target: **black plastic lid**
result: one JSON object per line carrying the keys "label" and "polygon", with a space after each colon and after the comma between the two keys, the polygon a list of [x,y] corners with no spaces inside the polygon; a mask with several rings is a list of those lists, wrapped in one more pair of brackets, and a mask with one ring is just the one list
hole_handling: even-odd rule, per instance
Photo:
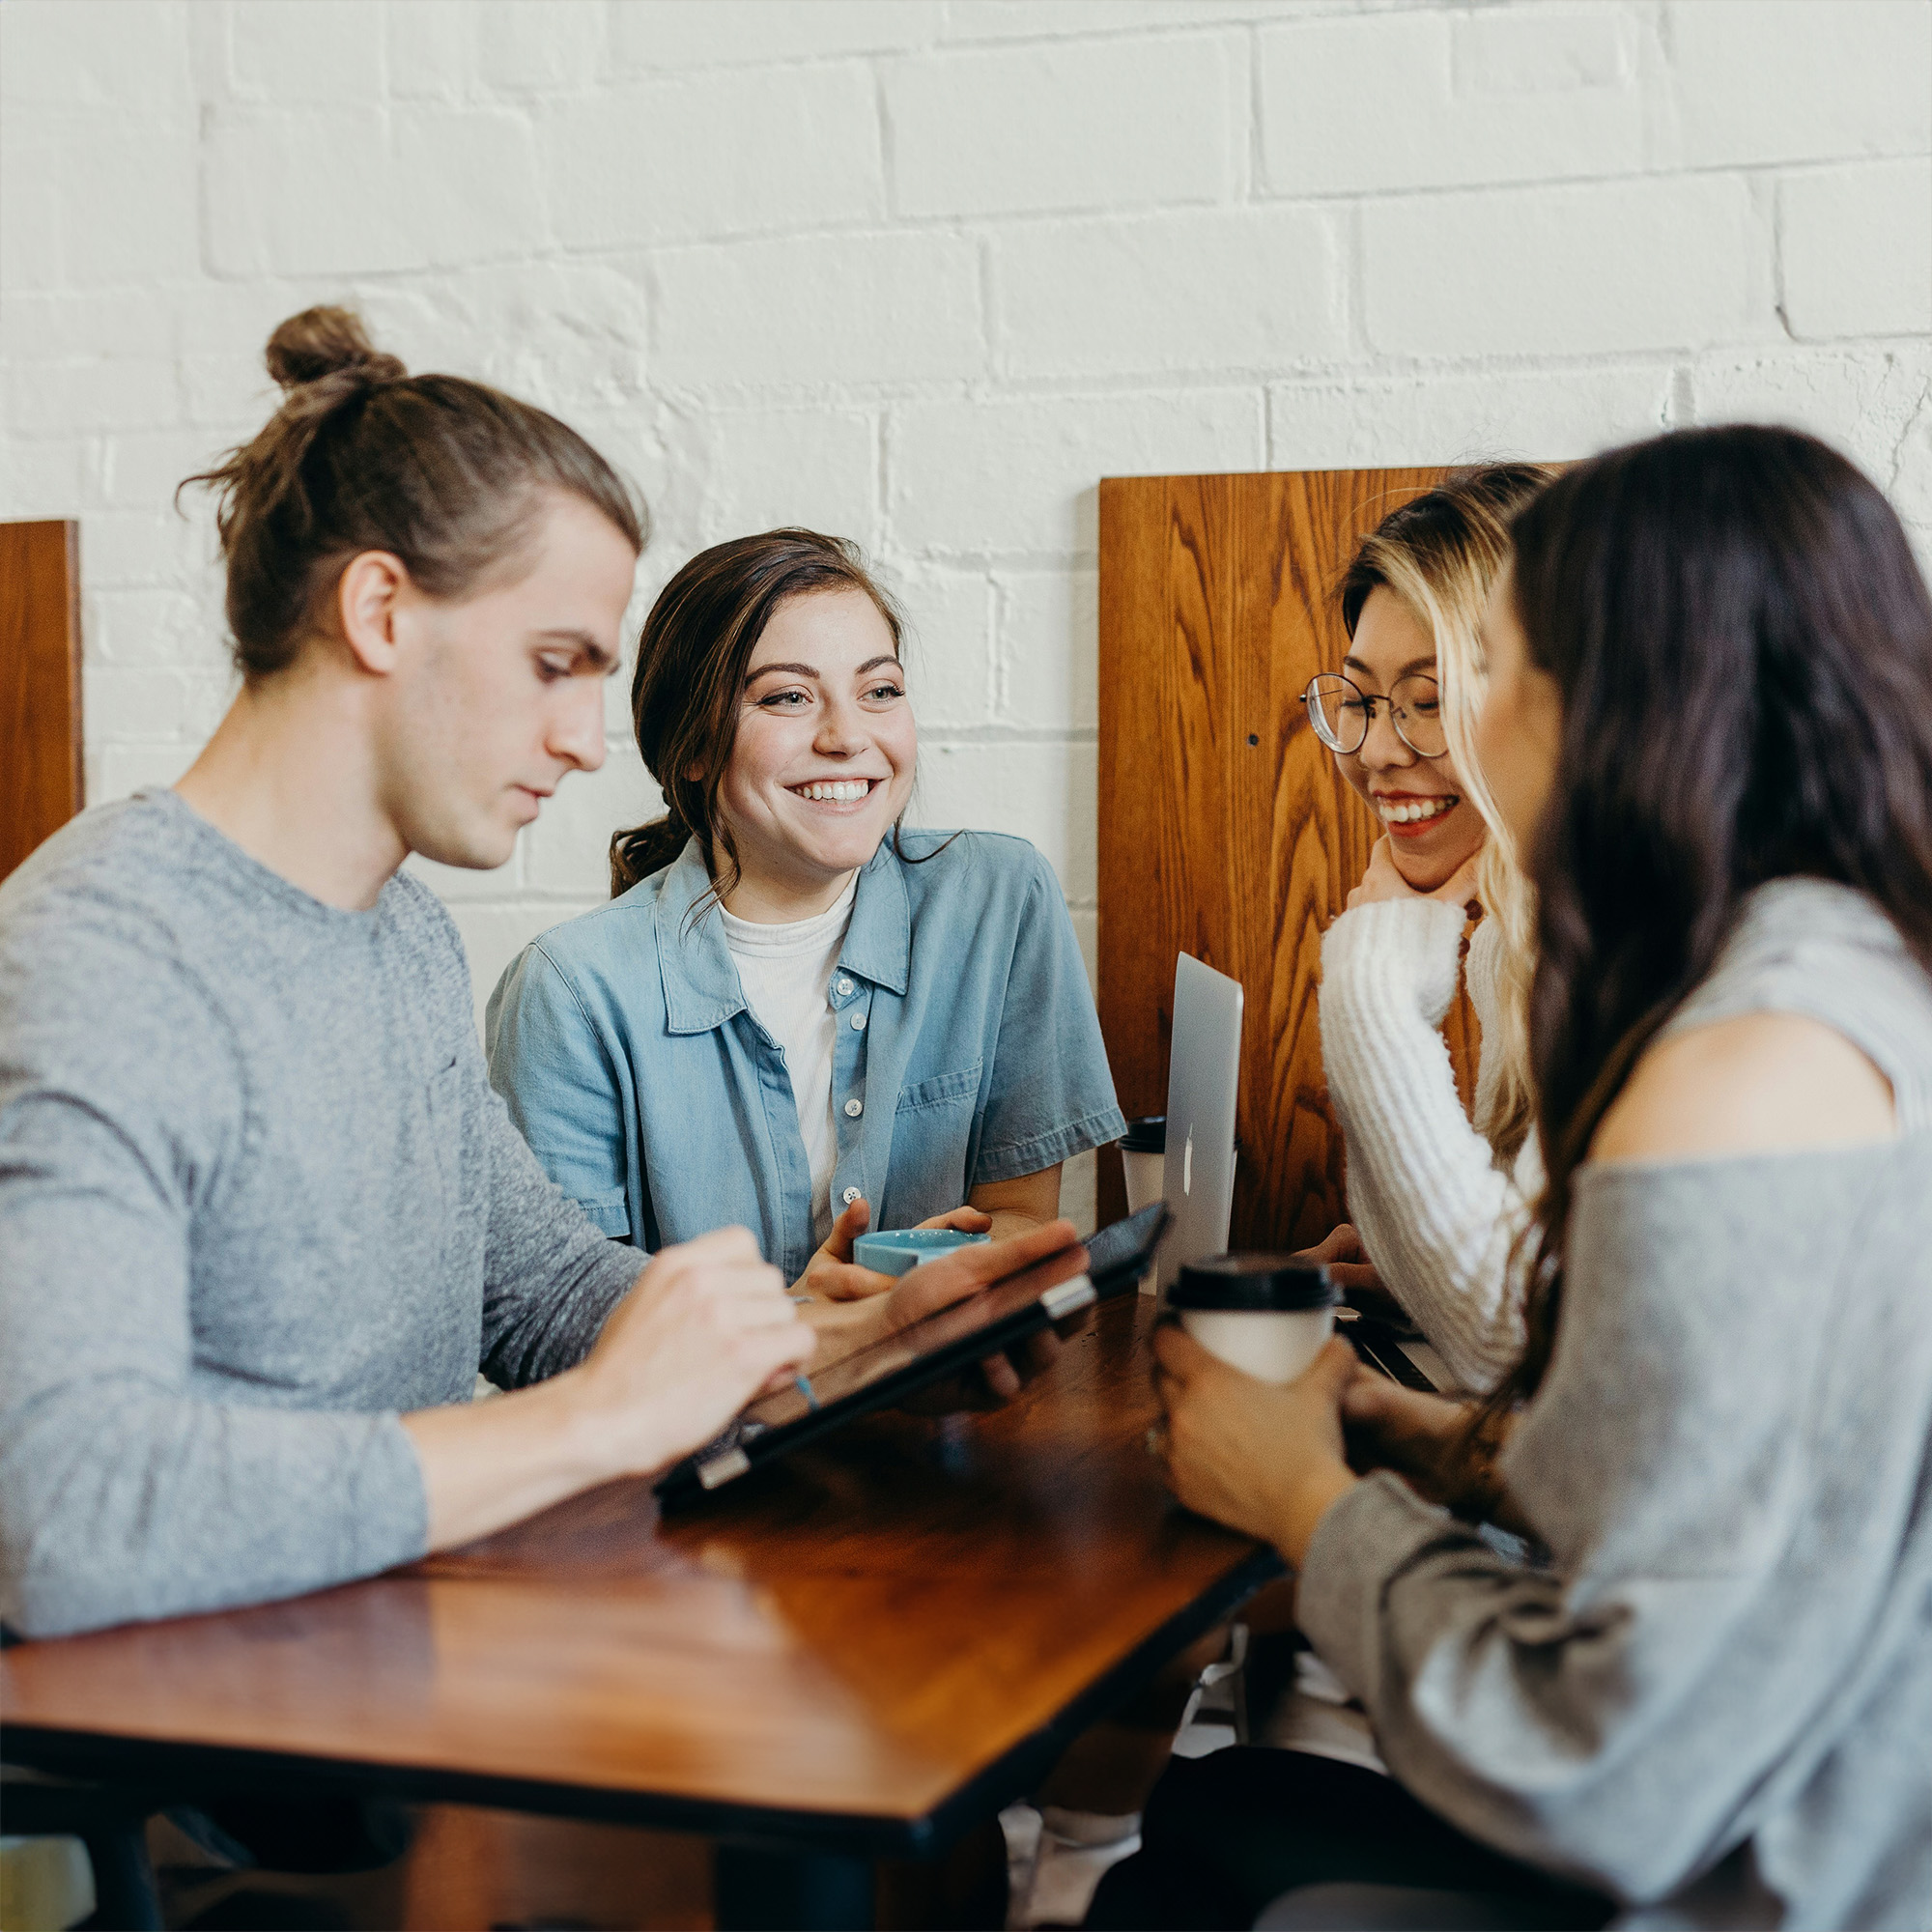
{"label": "black plastic lid", "polygon": [[1305,1264],[1286,1254],[1232,1253],[1182,1265],[1177,1282],[1169,1289],[1168,1304],[1176,1308],[1251,1312],[1292,1312],[1332,1306],[1340,1297],[1325,1266]]}
{"label": "black plastic lid", "polygon": [[1127,1122],[1127,1131],[1120,1144],[1123,1151],[1144,1152],[1164,1152],[1166,1142],[1166,1116],[1162,1114],[1131,1120]]}

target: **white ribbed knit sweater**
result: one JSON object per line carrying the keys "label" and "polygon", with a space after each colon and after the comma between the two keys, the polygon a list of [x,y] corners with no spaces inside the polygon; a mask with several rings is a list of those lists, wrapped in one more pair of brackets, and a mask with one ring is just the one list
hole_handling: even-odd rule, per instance
{"label": "white ribbed knit sweater", "polygon": [[[1420,898],[1373,902],[1341,915],[1322,938],[1320,1011],[1327,1087],[1347,1140],[1350,1215],[1382,1279],[1466,1390],[1491,1390],[1519,1357],[1523,1338],[1521,1285],[1509,1267],[1512,1245],[1544,1177],[1534,1131],[1507,1174],[1495,1165],[1489,1142],[1472,1128],[1460,1101],[1445,1042],[1437,1030],[1455,995],[1463,914],[1460,906]],[[1488,920],[1477,926],[1467,957],[1467,985],[1486,1039],[1497,1024],[1496,927]],[[1482,1118],[1498,1071],[1487,1051],[1479,1062],[1476,1118]]]}

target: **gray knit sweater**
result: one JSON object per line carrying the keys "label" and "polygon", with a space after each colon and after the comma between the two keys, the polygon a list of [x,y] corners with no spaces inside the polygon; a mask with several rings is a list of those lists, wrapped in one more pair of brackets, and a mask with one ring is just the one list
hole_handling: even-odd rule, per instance
{"label": "gray knit sweater", "polygon": [[1320,1653],[1367,1704],[1390,1769],[1433,1806],[1480,1839],[1618,1895],[1629,1926],[1924,1927],[1932,1922],[1932,987],[1869,903],[1842,888],[1794,880],[1760,889],[1717,970],[1683,1013],[1686,1026],[1766,1008],[1809,1013],[1840,1029],[1893,1080],[1902,1137],[1876,1149],[1584,1168],[1577,1177],[1559,1344],[1549,1374],[1506,1448],[1503,1473],[1552,1557],[1548,1569],[1515,1563],[1386,1474],[1359,1486],[1320,1525],[1300,1585],[1300,1617]]}
{"label": "gray knit sweater", "polygon": [[427,1534],[422,1476],[399,1412],[468,1399],[479,1366],[504,1386],[536,1380],[579,1360],[640,1262],[609,1241],[543,1176],[486,1080],[461,942],[434,895],[401,876],[362,914],[326,907],[250,859],[168,791],[89,812],[43,846],[0,891],[0,1621],[34,1635],[287,1596],[419,1556]]}

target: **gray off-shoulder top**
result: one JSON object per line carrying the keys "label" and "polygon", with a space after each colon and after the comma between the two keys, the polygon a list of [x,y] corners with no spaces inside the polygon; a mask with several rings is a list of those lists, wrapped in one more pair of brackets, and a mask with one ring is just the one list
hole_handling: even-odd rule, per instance
{"label": "gray off-shoulder top", "polygon": [[1321,1523],[1300,1582],[1300,1618],[1318,1652],[1365,1701],[1391,1770],[1442,1815],[1502,1850],[1617,1895],[1626,1926],[1923,1927],[1932,1921],[1932,984],[1875,905],[1844,887],[1789,879],[1755,892],[1716,969],[1672,1023],[1686,1028],[1754,1010],[1800,1010],[1842,1031],[1893,1083],[1900,1137],[1875,1147],[1581,1169],[1568,1236],[1565,1302],[1552,1368],[1507,1445],[1502,1471],[1548,1551],[1543,1563],[1515,1562],[1384,1472],[1358,1486]]}

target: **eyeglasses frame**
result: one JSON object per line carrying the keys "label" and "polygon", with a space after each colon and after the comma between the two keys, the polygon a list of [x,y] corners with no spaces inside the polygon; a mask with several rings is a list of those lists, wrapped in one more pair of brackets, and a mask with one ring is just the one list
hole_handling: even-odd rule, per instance
{"label": "eyeglasses frame", "polygon": [[[1368,694],[1344,672],[1316,673],[1301,696],[1311,726],[1319,740],[1342,756],[1352,756],[1361,750],[1375,724],[1375,705],[1388,705],[1391,723],[1399,738],[1420,758],[1443,757],[1447,751],[1446,729],[1442,749],[1431,752],[1415,744],[1404,727],[1393,691],[1410,682],[1427,682],[1440,694],[1440,680],[1427,672],[1411,671],[1397,679],[1396,685],[1389,694]],[[1321,709],[1316,700],[1316,689],[1323,678],[1333,678],[1348,686],[1362,700],[1365,710],[1361,735],[1354,745],[1346,747],[1336,742],[1322,729]]]}

